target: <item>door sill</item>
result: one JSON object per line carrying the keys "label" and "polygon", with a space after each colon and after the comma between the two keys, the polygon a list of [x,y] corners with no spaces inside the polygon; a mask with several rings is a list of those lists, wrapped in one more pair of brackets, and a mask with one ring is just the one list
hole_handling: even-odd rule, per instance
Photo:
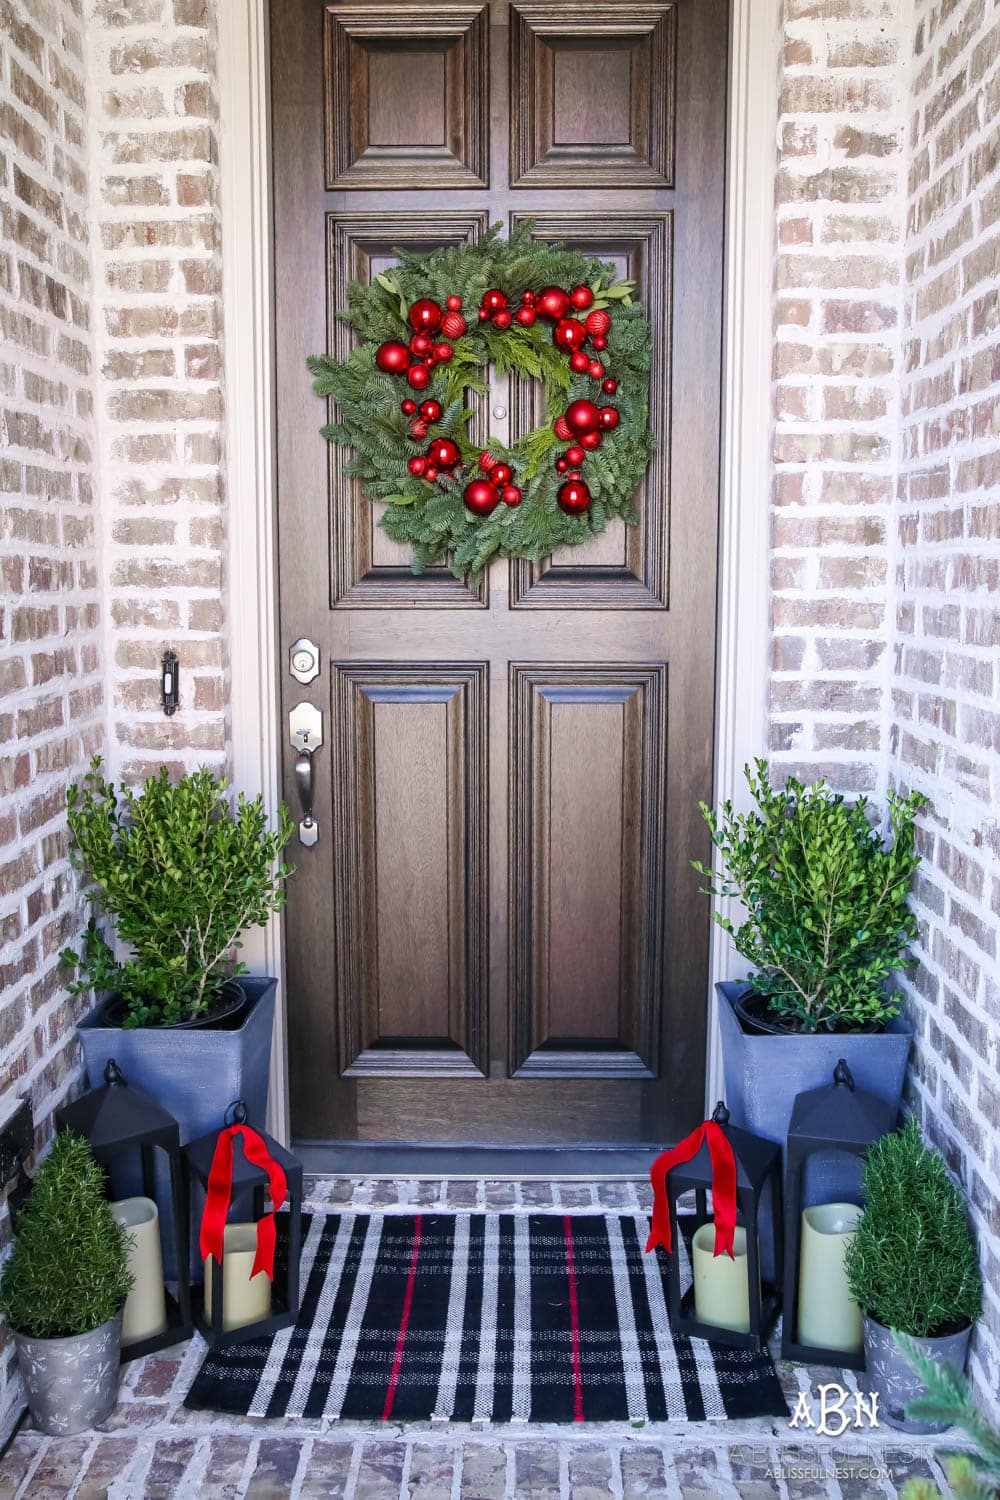
{"label": "door sill", "polygon": [[307,1173],[317,1175],[379,1178],[442,1178],[507,1180],[544,1179],[583,1179],[620,1180],[646,1179],[655,1156],[663,1149],[662,1145],[556,1146],[479,1146],[460,1147],[447,1145],[351,1142],[325,1142],[294,1140],[292,1149]]}

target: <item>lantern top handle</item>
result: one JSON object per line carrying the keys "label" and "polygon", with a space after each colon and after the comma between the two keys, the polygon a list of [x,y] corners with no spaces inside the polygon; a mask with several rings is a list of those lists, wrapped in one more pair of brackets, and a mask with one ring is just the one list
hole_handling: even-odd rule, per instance
{"label": "lantern top handle", "polygon": [[718,1125],[724,1127],[728,1125],[730,1120],[730,1113],[725,1103],[719,1100],[711,1116],[712,1121]]}
{"label": "lantern top handle", "polygon": [[855,1083],[846,1059],[840,1058],[834,1071],[833,1080],[835,1086],[846,1085],[852,1093],[855,1088]]}
{"label": "lantern top handle", "polygon": [[110,1058],[104,1070],[104,1080],[107,1085],[126,1085],[126,1079],[120,1067],[114,1058]]}
{"label": "lantern top handle", "polygon": [[231,1103],[226,1109],[224,1121],[227,1126],[231,1124],[242,1125],[246,1124],[248,1116],[247,1108],[243,1100],[239,1099]]}

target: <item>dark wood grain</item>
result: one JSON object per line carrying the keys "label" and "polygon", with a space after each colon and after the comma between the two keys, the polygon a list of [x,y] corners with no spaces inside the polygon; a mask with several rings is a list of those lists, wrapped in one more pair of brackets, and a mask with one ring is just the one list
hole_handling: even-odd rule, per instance
{"label": "dark wood grain", "polygon": [[[599,8],[572,3],[413,4],[271,0],[275,231],[277,508],[282,714],[303,698],[324,709],[326,740],[314,763],[319,843],[296,852],[286,920],[293,1133],[311,1140],[563,1143],[661,1141],[686,1132],[702,1116],[709,914],[689,861],[709,852],[697,800],[711,796],[719,446],[727,8],[724,0],[609,0]],[[304,362],[311,352],[349,347],[334,315],[349,281],[391,266],[394,247],[470,242],[497,218],[507,225],[534,216],[537,234],[592,250],[636,278],[654,329],[652,419],[658,450],[636,501],[642,521],[535,565],[497,560],[473,589],[439,568],[418,580],[317,432],[325,417]],[[535,393],[494,377],[482,427],[504,438],[533,420]],[[321,646],[323,673],[303,688],[284,671],[288,644],[302,634]],[[285,797],[294,804],[293,753],[286,744]]]}

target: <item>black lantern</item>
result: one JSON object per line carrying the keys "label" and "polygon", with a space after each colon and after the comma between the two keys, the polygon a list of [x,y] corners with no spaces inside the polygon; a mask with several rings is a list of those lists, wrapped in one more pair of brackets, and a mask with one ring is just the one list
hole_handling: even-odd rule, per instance
{"label": "black lantern", "polygon": [[[228,1207],[225,1211],[221,1266],[212,1261],[205,1274],[212,1279],[210,1297],[203,1286],[194,1296],[194,1322],[211,1347],[225,1346],[269,1334],[294,1324],[299,1310],[299,1268],[302,1239],[303,1166],[267,1133],[246,1128],[246,1106],[239,1101],[226,1111],[226,1131],[213,1131],[185,1147],[183,1154],[193,1209],[192,1217],[196,1230],[202,1219],[217,1148],[223,1133],[234,1134]],[[287,1239],[278,1246],[268,1304],[261,1315],[227,1328],[226,1297],[233,1282],[227,1279],[227,1260],[232,1273],[238,1253],[246,1269],[239,1272],[241,1285],[259,1279],[251,1276],[254,1251],[228,1249],[228,1230],[241,1226],[253,1231],[252,1240],[256,1243],[259,1221],[270,1214],[275,1206],[268,1201],[269,1169],[248,1159],[239,1135],[244,1131],[285,1175],[288,1211]],[[232,1113],[235,1126],[228,1124]]]}
{"label": "black lantern", "polygon": [[[799,1302],[803,1211],[820,1205],[838,1209],[842,1205],[825,1203],[832,1194],[857,1204],[861,1197],[861,1158],[868,1147],[895,1128],[897,1112],[896,1105],[857,1087],[845,1059],[838,1060],[831,1083],[796,1095],[791,1113],[786,1148],[785,1205],[786,1220],[784,1302],[782,1359],[857,1369],[865,1369],[864,1351],[819,1346],[799,1340]],[[831,1296],[832,1286],[828,1277],[826,1296]],[[809,1164],[815,1180],[807,1182]]]}
{"label": "black lantern", "polygon": [[160,1332],[123,1344],[121,1358],[124,1363],[191,1337],[193,1329],[189,1281],[187,1200],[183,1180],[179,1126],[173,1116],[143,1091],[130,1087],[115,1060],[109,1060],[104,1071],[105,1083],[56,1112],[57,1129],[69,1129],[85,1137],[96,1160],[108,1170],[117,1159],[139,1152],[144,1196],[156,1201],[156,1177],[154,1149],[164,1153],[169,1171],[171,1208],[170,1223],[172,1229],[177,1280],[176,1297],[165,1287],[166,1327]]}
{"label": "black lantern", "polygon": [[[670,1167],[666,1183],[672,1242],[676,1250],[668,1260],[667,1295],[670,1323],[674,1332],[761,1352],[780,1305],[782,1224],[781,1201],[781,1146],[729,1124],[729,1112],[720,1101],[712,1115],[713,1122],[721,1128],[732,1149],[736,1172],[736,1223],[745,1230],[749,1329],[743,1331],[698,1319],[694,1284],[681,1294],[680,1233],[691,1236],[693,1262],[698,1253],[696,1241],[699,1229],[714,1222],[707,1208],[707,1195],[713,1184],[713,1167],[708,1144],[704,1142],[690,1160]],[[682,1196],[694,1190],[695,1214],[678,1214],[678,1203]],[[762,1261],[767,1268],[774,1267],[774,1279],[763,1280]]]}

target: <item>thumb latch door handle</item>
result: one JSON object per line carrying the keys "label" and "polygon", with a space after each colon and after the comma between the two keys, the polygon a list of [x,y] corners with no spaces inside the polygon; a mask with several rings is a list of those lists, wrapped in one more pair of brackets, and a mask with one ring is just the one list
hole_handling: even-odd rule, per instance
{"label": "thumb latch door handle", "polygon": [[302,814],[298,827],[299,842],[308,847],[314,845],[318,838],[318,827],[313,814],[313,753],[304,751],[296,759],[294,773]]}

